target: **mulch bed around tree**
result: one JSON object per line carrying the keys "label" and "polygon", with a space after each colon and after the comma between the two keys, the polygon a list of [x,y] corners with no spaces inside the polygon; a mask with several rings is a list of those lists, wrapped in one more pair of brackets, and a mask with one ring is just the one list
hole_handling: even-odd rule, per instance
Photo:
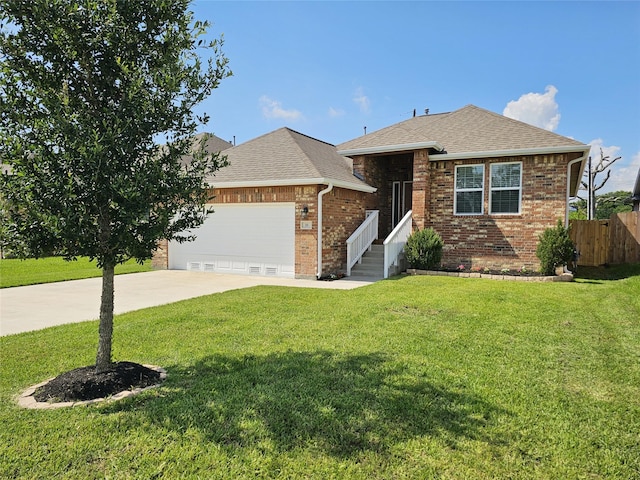
{"label": "mulch bed around tree", "polygon": [[68,402],[92,400],[111,396],[126,390],[137,388],[144,388],[161,383],[161,376],[160,372],[139,364],[130,362],[118,362],[113,364],[111,369],[102,373],[96,373],[95,366],[89,366],[78,368],[62,374],[37,388],[33,396],[37,402]]}

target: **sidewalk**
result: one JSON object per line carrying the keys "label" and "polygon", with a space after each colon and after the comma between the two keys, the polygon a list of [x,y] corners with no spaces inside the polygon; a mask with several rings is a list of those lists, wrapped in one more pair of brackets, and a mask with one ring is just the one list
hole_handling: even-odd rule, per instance
{"label": "sidewalk", "polygon": [[[114,314],[118,314],[149,307],[224,291],[261,285],[275,285],[296,287],[342,289],[351,289],[374,283],[377,279],[323,281],[292,279],[258,276],[230,275],[189,271],[164,270],[132,274],[116,275],[115,280]],[[0,336],[14,334],[62,324],[98,319],[99,313],[102,278],[87,279],[11,288],[0,289]]]}

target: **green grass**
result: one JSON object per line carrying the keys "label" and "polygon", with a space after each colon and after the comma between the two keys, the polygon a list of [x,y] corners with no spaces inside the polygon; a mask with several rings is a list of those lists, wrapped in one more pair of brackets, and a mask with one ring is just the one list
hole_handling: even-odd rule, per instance
{"label": "green grass", "polygon": [[[91,262],[85,257],[69,262],[60,257],[50,257],[46,258],[21,260],[17,259],[0,259],[0,288],[64,281],[95,277],[101,277],[102,271],[96,267],[95,262]],[[115,267],[115,273],[120,274],[140,272],[152,270],[150,260],[139,265],[134,259]]]}
{"label": "green grass", "polygon": [[636,265],[615,281],[593,275],[573,283],[530,283],[444,277],[398,277],[351,291],[266,287],[232,291],[117,316],[114,334],[114,359],[161,365],[169,371],[167,381],[159,388],[116,403],[49,411],[20,410],[13,398],[30,385],[70,369],[93,363],[97,339],[97,322],[72,324],[0,339],[0,478],[166,478],[342,478],[369,479],[410,478],[627,479],[640,477],[640,267]]}

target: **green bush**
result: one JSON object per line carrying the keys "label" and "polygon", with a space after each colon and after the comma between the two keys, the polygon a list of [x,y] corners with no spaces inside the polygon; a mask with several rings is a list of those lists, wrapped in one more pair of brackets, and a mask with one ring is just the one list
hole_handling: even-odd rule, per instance
{"label": "green bush", "polygon": [[442,249],[444,244],[439,234],[431,228],[414,231],[409,237],[405,246],[405,256],[410,266],[417,269],[426,270],[436,268],[439,266],[442,256]]}
{"label": "green bush", "polygon": [[556,228],[547,228],[539,237],[539,242],[537,247],[536,254],[541,264],[541,273],[544,275],[554,275],[556,267],[561,266],[568,265],[573,259],[575,247],[569,236],[569,229],[564,227],[560,219],[558,221]]}

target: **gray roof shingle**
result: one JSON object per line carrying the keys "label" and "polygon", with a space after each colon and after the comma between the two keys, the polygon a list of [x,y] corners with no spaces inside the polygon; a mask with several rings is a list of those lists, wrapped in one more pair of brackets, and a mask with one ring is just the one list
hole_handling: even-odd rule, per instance
{"label": "gray roof shingle", "polygon": [[407,144],[434,141],[442,145],[448,154],[461,154],[465,153],[542,148],[571,147],[586,147],[583,143],[525,123],[495,113],[472,105],[468,105],[458,110],[446,113],[418,116],[346,142],[337,146],[339,152],[375,147]]}
{"label": "gray roof shingle", "polygon": [[354,190],[372,191],[376,190],[354,176],[352,171],[351,160],[338,154],[335,146],[284,127],[223,151],[230,164],[216,172],[214,176],[209,178],[209,183],[218,188],[247,185],[262,185],[313,184],[332,182]]}

